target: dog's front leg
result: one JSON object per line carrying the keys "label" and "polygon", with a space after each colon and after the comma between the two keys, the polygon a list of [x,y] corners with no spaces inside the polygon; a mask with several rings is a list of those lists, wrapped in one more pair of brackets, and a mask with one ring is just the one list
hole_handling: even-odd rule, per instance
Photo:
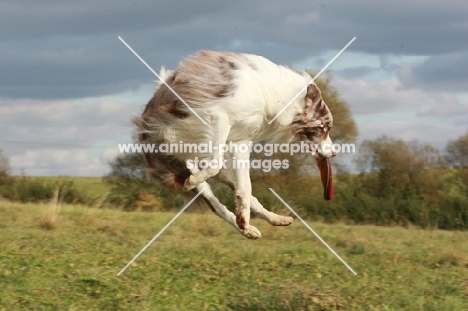
{"label": "dog's front leg", "polygon": [[[234,191],[236,202],[236,221],[240,229],[244,230],[248,230],[250,218],[250,207],[251,193],[252,193],[250,176],[249,172],[250,162],[250,152],[239,152],[234,152],[234,156],[232,160],[232,168],[233,166],[232,174],[234,174]],[[249,143],[246,141],[237,142],[238,145]]]}

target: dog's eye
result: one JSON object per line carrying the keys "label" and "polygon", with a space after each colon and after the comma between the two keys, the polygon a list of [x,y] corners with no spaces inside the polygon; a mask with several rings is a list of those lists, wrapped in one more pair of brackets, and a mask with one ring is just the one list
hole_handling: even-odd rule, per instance
{"label": "dog's eye", "polygon": [[328,131],[328,127],[326,125],[323,129],[323,132],[327,132]]}

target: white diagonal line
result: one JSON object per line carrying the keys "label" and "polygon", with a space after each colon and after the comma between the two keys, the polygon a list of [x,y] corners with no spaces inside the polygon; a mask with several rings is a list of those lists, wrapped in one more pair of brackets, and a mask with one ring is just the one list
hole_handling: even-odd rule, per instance
{"label": "white diagonal line", "polygon": [[165,231],[191,204],[192,203],[196,200],[198,196],[202,194],[205,189],[204,187],[201,191],[196,194],[194,198],[189,202],[179,211],[177,215],[175,215],[167,225],[162,229],[160,231],[151,241],[147,243],[145,247],[136,255],[134,257],[117,275],[118,276],[124,272],[144,251]]}
{"label": "white diagonal line", "polygon": [[125,41],[125,40],[118,36],[118,38],[135,56],[158,78],[161,82],[165,84],[174,95],[192,112],[195,116],[199,118],[202,123],[206,125],[207,123],[189,106],[184,99],[177,94],[166,82],[165,80],[164,80],[140,57],[139,54],[134,51]]}
{"label": "white diagonal line", "polygon": [[322,238],[304,221],[287,203],[271,188],[268,189],[288,208],[305,226],[323,243],[340,261],[355,275],[357,275],[357,273],[339,256]]}
{"label": "white diagonal line", "polygon": [[270,124],[281,114],[288,108],[291,103],[295,101],[300,94],[308,87],[308,85],[312,84],[328,67],[330,65],[349,47],[356,38],[355,36],[343,49],[339,51],[337,55],[328,62],[314,77],[310,80],[308,84],[303,87],[285,106],[281,109],[273,119],[268,122],[268,124]]}

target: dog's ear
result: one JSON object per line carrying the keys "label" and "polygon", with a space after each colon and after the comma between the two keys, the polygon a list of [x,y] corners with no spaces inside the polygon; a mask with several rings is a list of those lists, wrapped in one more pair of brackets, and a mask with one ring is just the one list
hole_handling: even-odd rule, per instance
{"label": "dog's ear", "polygon": [[306,110],[310,110],[313,106],[319,102],[321,98],[321,93],[319,88],[314,84],[309,84],[307,88],[306,99]]}
{"label": "dog's ear", "polygon": [[312,120],[319,109],[320,111],[320,103],[322,98],[320,89],[314,84],[310,84],[307,88],[306,99],[306,106],[304,112],[305,118],[308,120]]}

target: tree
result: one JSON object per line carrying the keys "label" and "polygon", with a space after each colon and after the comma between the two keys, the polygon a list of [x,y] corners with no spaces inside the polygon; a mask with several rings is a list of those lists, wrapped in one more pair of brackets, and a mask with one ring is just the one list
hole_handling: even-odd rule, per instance
{"label": "tree", "polygon": [[374,140],[365,140],[359,148],[359,156],[356,160],[357,166],[361,172],[353,186],[354,197],[358,199],[354,201],[358,203],[358,208],[351,206],[350,210],[354,212],[365,210],[370,219],[378,220],[378,223],[387,224],[393,224],[398,223],[406,225],[411,223],[425,227],[434,227],[447,229],[460,228],[466,225],[468,217],[464,204],[465,200],[452,193],[454,189],[450,172],[445,169],[445,164],[439,151],[430,145],[414,141],[406,142],[402,140],[382,136]]}
{"label": "tree", "polygon": [[468,190],[468,131],[466,134],[453,141],[449,141],[446,148],[447,156],[446,155],[447,162],[451,165],[456,168],[455,174],[460,179]]}
{"label": "tree", "polygon": [[107,200],[112,205],[121,207],[125,210],[135,210],[139,209],[144,211],[167,210],[180,205],[181,200],[177,200],[176,195],[167,189],[149,183],[145,177],[145,163],[142,154],[136,153],[129,153],[117,156],[115,160],[109,163],[111,167],[111,172],[103,178],[104,182],[111,185],[111,190]]}
{"label": "tree", "polygon": [[10,172],[11,170],[8,157],[4,155],[2,149],[0,149],[0,196],[3,191],[6,186],[12,182],[12,177],[10,176]]}
{"label": "tree", "polygon": [[468,168],[468,131],[466,134],[453,141],[449,141],[446,148],[447,154],[447,159],[448,163],[455,167]]}
{"label": "tree", "polygon": [[142,154],[136,153],[130,153],[126,154],[122,154],[116,157],[115,160],[109,163],[111,167],[111,172],[105,177],[108,179],[117,178],[138,179],[142,179],[145,175],[144,169],[145,167],[144,159]]}
{"label": "tree", "polygon": [[0,151],[0,178],[3,176],[9,176],[11,170],[8,157],[3,154],[3,150],[1,148]]}
{"label": "tree", "polygon": [[380,197],[397,196],[410,196],[414,194],[420,195],[424,193],[432,193],[437,194],[437,184],[433,178],[427,178],[431,171],[442,166],[442,158],[438,150],[428,144],[424,144],[414,141],[406,142],[385,136],[381,136],[375,140],[364,140],[359,149],[359,156],[355,161],[359,170],[363,173],[368,173],[367,185],[366,186],[374,196]]}
{"label": "tree", "polygon": [[115,160],[109,163],[111,167],[111,172],[103,178],[103,181],[111,185],[111,190],[107,200],[114,205],[120,206],[125,210],[133,210],[137,208],[136,203],[143,192],[148,186],[144,178],[144,163],[142,155],[137,153],[131,153],[127,154],[122,154],[116,157]]}

